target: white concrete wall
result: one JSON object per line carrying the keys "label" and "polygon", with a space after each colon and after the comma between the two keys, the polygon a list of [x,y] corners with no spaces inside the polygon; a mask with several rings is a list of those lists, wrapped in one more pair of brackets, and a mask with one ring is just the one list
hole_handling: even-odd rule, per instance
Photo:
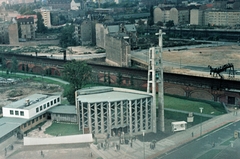
{"label": "white concrete wall", "polygon": [[82,134],[80,135],[64,136],[48,138],[38,138],[24,137],[24,144],[25,146],[36,145],[40,145],[57,144],[61,144],[78,143],[86,143],[93,142],[92,134]]}
{"label": "white concrete wall", "polygon": [[[50,100],[38,105],[38,106],[35,107],[29,110],[29,118],[35,117],[36,115],[44,112],[51,108],[60,104],[61,104],[61,97],[60,96],[56,96],[54,99]],[[60,99],[58,103],[57,101],[54,105],[54,102],[53,103],[53,105],[51,105],[51,101],[53,101],[54,101],[55,98],[57,100],[58,97]],[[36,108],[38,107],[39,108],[39,112],[36,113]],[[47,108],[47,104],[49,101],[50,106],[48,107]],[[44,104],[46,104],[46,108],[44,110]],[[42,106],[42,110],[40,112],[40,106]]]}
{"label": "white concrete wall", "polygon": [[[2,108],[3,114],[3,116],[6,117],[12,117],[23,118],[28,119],[29,117],[29,111],[27,110],[21,109],[17,109],[4,107]],[[20,115],[20,111],[23,111],[24,112],[24,116],[22,116]],[[10,114],[10,110],[14,110],[13,111],[14,114],[12,115]],[[19,115],[15,115],[15,111],[18,111],[19,113]]]}

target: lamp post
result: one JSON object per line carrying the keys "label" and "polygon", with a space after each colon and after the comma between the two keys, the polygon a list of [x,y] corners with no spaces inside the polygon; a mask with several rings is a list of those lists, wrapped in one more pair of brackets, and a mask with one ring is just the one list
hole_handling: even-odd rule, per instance
{"label": "lamp post", "polygon": [[145,134],[145,130],[142,130],[143,134],[143,158],[145,159],[145,143],[144,138]]}
{"label": "lamp post", "polygon": [[200,123],[201,121],[200,126],[200,137],[202,134],[202,117],[203,107],[198,108],[200,109],[201,116],[201,120]]}

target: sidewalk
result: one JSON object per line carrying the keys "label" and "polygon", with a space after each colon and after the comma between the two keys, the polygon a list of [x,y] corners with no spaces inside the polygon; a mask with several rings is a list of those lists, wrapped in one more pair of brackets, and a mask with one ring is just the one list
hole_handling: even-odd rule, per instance
{"label": "sidewalk", "polygon": [[[116,150],[114,145],[119,144],[119,137],[111,137],[109,140],[109,145],[105,149],[100,146],[100,148],[96,145],[92,143],[90,146],[87,144],[75,144],[57,145],[35,146],[23,146],[20,140],[13,143],[14,149],[12,150],[8,150],[7,156],[4,156],[4,150],[1,151],[0,159],[12,159],[19,158],[23,159],[36,158],[43,158],[40,152],[43,151],[44,157],[48,159],[61,158],[66,158],[70,159],[81,158],[87,159],[101,157],[104,159],[153,159],[170,151],[184,144],[200,137],[200,126],[196,125],[184,131],[176,133],[157,142],[156,142],[154,150],[150,148],[151,141],[142,142],[142,136],[138,136],[138,138],[133,140],[132,145],[128,144],[120,144],[120,149]],[[233,112],[220,116],[215,117],[209,120],[202,123],[202,135],[206,134],[220,127],[229,123],[234,122],[240,119],[240,111],[236,112]],[[100,145],[105,142],[105,137],[103,136],[98,140],[98,144]],[[4,146],[8,146],[8,142],[6,142]],[[193,132],[194,136],[191,136]]]}
{"label": "sidewalk", "polygon": [[[91,144],[91,147],[93,151],[104,159],[113,159],[111,158],[118,159],[141,159],[145,158],[148,159],[152,159],[164,154],[178,147],[199,137],[200,137],[200,129],[199,124],[195,126],[190,128],[184,131],[175,133],[175,134],[161,140],[156,143],[156,147],[154,150],[150,149],[150,142],[142,142],[138,139],[134,141],[132,147],[128,144],[121,144],[120,146],[120,150],[115,150],[114,144],[112,143],[120,143],[117,139],[110,141],[109,148],[106,148],[106,150],[103,148],[98,149],[97,145]],[[202,123],[202,135],[206,134],[216,129],[229,123],[234,122],[240,119],[238,113],[239,115],[240,111],[236,112],[232,112],[224,115],[215,117],[209,120]],[[100,141],[98,143],[102,143],[105,141]],[[194,136],[191,136],[193,132]]]}

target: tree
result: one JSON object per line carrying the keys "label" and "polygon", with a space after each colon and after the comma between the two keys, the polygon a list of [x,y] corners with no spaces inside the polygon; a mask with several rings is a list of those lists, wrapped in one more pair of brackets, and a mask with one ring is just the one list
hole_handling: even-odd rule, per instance
{"label": "tree", "polygon": [[158,26],[163,26],[163,22],[159,21],[155,24]]}
{"label": "tree", "polygon": [[144,21],[140,19],[138,22],[138,24],[139,26],[144,25]]}
{"label": "tree", "polygon": [[117,84],[120,85],[122,84],[122,74],[119,72],[117,76]]}
{"label": "tree", "polygon": [[62,30],[62,32],[60,36],[60,40],[59,42],[61,47],[66,48],[69,46],[74,46],[76,45],[76,41],[73,37],[75,29],[76,28],[72,25],[66,25]]}
{"label": "tree", "polygon": [[134,78],[132,74],[130,78],[131,87],[135,86],[134,85]]}
{"label": "tree", "polygon": [[69,88],[65,93],[66,93],[66,96],[70,104],[75,104],[75,91],[82,88],[83,87],[90,81],[91,77],[92,70],[90,66],[89,66],[85,63],[86,62],[73,60],[74,61],[68,62],[66,63],[62,72],[63,79],[64,79],[70,83]]}
{"label": "tree", "polygon": [[3,71],[6,67],[6,60],[4,56],[2,55],[4,54],[1,54],[1,58],[0,61],[2,69],[2,74],[3,72]]}
{"label": "tree", "polygon": [[22,64],[22,71],[25,72],[25,66],[26,65]]}
{"label": "tree", "polygon": [[43,19],[41,13],[38,12],[37,15],[37,32],[40,33],[46,33],[47,32],[47,28],[44,24],[43,22],[45,21]]}
{"label": "tree", "polygon": [[18,68],[18,62],[16,58],[17,57],[12,57],[11,62],[12,60],[11,68],[11,72],[16,72]]}
{"label": "tree", "polygon": [[154,22],[153,18],[148,18],[147,25],[149,25],[151,27],[153,24],[154,26]]}
{"label": "tree", "polygon": [[152,18],[153,20],[154,16],[154,7],[153,4],[150,8],[150,18]]}
{"label": "tree", "polygon": [[29,70],[28,63],[26,66],[26,72],[30,71]]}
{"label": "tree", "polygon": [[22,38],[22,32],[20,22],[17,22],[18,30],[18,37],[21,38]]}
{"label": "tree", "polygon": [[170,31],[170,28],[174,26],[174,21],[172,20],[170,20],[166,22],[166,26]]}
{"label": "tree", "polygon": [[109,71],[108,73],[108,85],[112,84],[111,83],[111,76]]}

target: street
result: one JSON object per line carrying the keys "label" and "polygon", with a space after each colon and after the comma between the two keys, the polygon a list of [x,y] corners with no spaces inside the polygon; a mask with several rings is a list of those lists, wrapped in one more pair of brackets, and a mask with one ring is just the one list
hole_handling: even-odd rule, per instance
{"label": "street", "polygon": [[[184,159],[184,158],[191,159],[197,159],[204,158],[206,159],[205,155],[207,155],[207,153],[212,155],[211,157],[209,156],[211,159],[214,158],[218,159],[221,158],[238,159],[240,158],[240,154],[238,150],[236,150],[240,148],[240,140],[238,139],[234,140],[234,132],[235,130],[240,131],[240,123],[239,121],[235,123],[231,123],[205,135],[182,146],[177,148],[174,150],[165,154],[165,155],[159,157],[156,159],[175,159],[179,158]],[[233,141],[233,147],[230,146],[232,146],[230,141]]]}

